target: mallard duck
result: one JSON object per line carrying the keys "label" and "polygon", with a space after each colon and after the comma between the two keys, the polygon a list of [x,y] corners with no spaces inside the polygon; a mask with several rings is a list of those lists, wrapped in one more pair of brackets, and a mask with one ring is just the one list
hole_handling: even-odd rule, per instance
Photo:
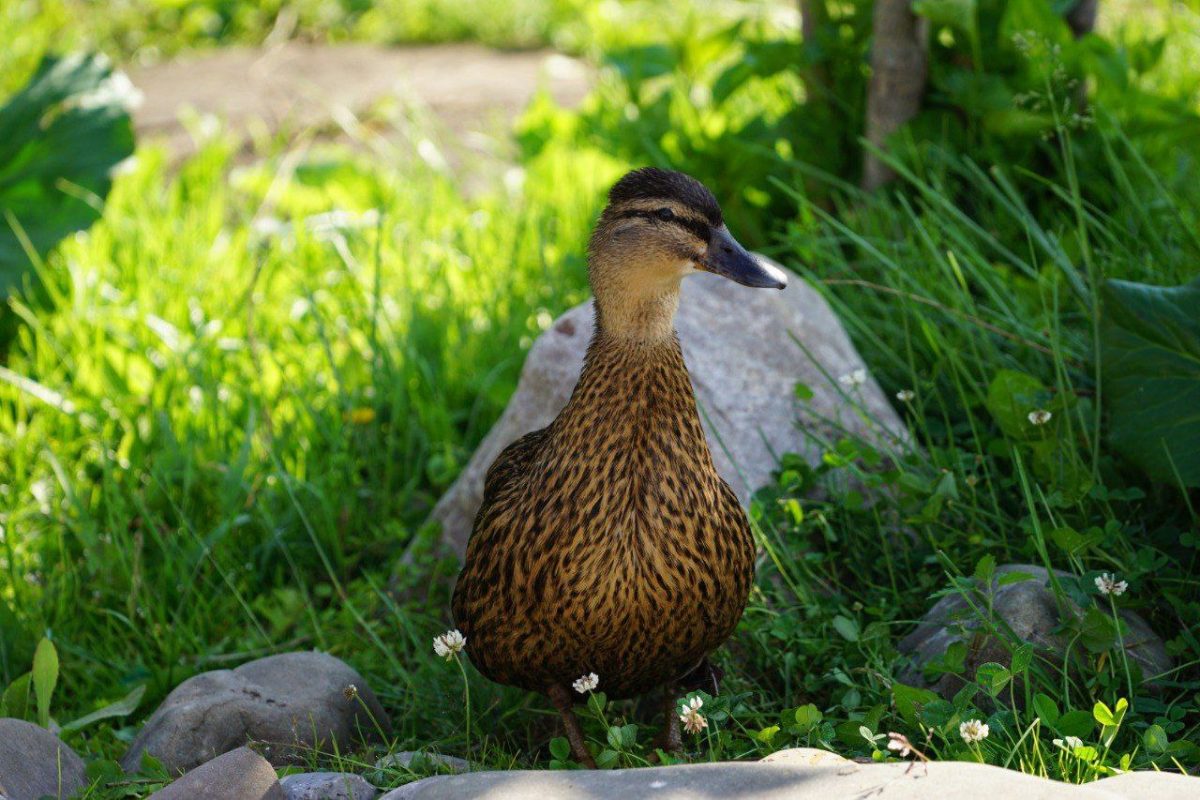
{"label": "mallard duck", "polygon": [[673,701],[684,677],[703,671],[706,657],[726,640],[741,617],[751,584],[755,549],[748,521],[732,489],[715,470],[696,407],[693,388],[673,324],[682,279],[698,271],[715,273],[749,287],[784,289],[787,277],[780,270],[752,256],[730,235],[714,196],[697,180],[678,172],[645,167],[629,173],[613,186],[589,243],[588,270],[597,322],[579,379],[566,406],[548,427],[529,433],[503,450],[486,474],[484,494],[453,596],[453,615],[472,663],[490,680],[548,694],[562,716],[576,761],[594,767],[572,707],[587,698],[571,689],[576,679],[594,672],[608,698],[627,698],[663,688],[667,721],[659,740],[666,749],[680,749],[679,717]]}

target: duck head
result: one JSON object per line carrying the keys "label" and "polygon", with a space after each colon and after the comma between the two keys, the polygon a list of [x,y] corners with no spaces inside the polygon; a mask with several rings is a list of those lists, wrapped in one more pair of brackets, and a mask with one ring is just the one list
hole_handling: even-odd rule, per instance
{"label": "duck head", "polygon": [[614,185],[589,243],[589,276],[596,302],[598,325],[608,333],[654,338],[670,334],[681,279],[697,272],[710,272],[748,287],[783,289],[787,284],[786,273],[749,253],[729,234],[716,199],[700,182],[683,173],[649,167],[631,171]]}

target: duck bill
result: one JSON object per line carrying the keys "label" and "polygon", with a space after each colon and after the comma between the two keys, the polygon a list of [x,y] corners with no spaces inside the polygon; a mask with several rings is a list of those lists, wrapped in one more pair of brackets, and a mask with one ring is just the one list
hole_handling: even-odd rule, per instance
{"label": "duck bill", "polygon": [[748,287],[784,289],[787,284],[787,276],[784,272],[764,259],[750,253],[733,238],[726,227],[722,226],[714,229],[704,259],[697,265],[700,269],[716,274]]}

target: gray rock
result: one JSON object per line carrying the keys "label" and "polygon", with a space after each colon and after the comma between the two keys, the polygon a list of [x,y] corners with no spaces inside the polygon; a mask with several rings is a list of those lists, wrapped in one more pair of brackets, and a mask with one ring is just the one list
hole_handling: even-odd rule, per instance
{"label": "gray rock", "polygon": [[84,762],[75,752],[52,733],[36,725],[18,719],[4,718],[0,720],[0,796],[9,800],[37,800],[44,795],[69,797],[87,785]]}
{"label": "gray rock", "polygon": [[374,800],[379,792],[376,788],[360,776],[349,773],[317,772],[288,775],[281,779],[280,783],[288,800]]}
{"label": "gray rock", "polygon": [[781,750],[762,758],[759,763],[768,764],[781,764],[810,767],[827,766],[850,763],[848,759],[830,751],[817,748],[802,747]]}
{"label": "gray rock", "polygon": [[194,769],[172,783],[150,796],[151,800],[285,800],[285,795],[269,762],[248,748],[242,747],[226,753]]}
{"label": "gray rock", "polygon": [[1152,796],[1157,800],[1184,800],[1200,796],[1200,778],[1151,773],[1130,774],[1085,785],[1059,783],[992,766],[961,762],[867,764],[849,762],[811,766],[789,759],[773,763],[721,763],[610,771],[534,771],[484,772],[427,778],[386,793],[381,800],[468,800],[475,797],[490,800],[572,800],[576,798],[625,800],[650,797],[660,800],[735,798],[761,800],[791,800],[810,797],[832,800],[866,798],[890,800],[966,797],[1018,797],[1029,800],[1133,800]]}
{"label": "gray rock", "polygon": [[[752,290],[713,275],[701,274],[685,279],[676,324],[716,466],[745,505],[754,491],[769,483],[781,453],[799,453],[814,466],[820,462],[825,443],[850,435],[866,438],[888,453],[908,441],[905,427],[873,379],[850,389],[840,384],[838,378],[866,368],[835,314],[817,291],[795,275],[785,291]],[[480,503],[485,472],[503,448],[526,433],[549,424],[566,403],[582,369],[582,361],[593,330],[593,309],[590,301],[568,311],[537,339],[527,357],[517,391],[456,482],[439,501],[432,514],[442,525],[444,542],[461,557]],[[793,391],[799,381],[812,388],[813,398],[799,402]]]}
{"label": "gray rock", "polygon": [[[138,734],[121,764],[129,771],[137,768],[144,750],[159,758],[170,772],[183,772],[251,741],[262,743],[261,750],[275,766],[300,762],[304,754],[314,749],[331,750],[335,742],[344,750],[360,737],[376,737],[381,726],[385,732],[391,727],[386,714],[361,676],[347,664],[327,654],[312,651],[282,654],[259,659],[230,670],[208,672],[190,678],[172,691]],[[349,686],[357,687],[357,697],[348,696]]]}
{"label": "gray rock", "polygon": [[[1005,623],[1019,640],[1033,644],[1036,652],[1061,664],[1069,641],[1062,635],[1053,632],[1062,625],[1063,617],[1054,594],[1048,586],[1048,572],[1040,565],[1010,564],[997,567],[993,585],[993,608],[996,621]],[[1011,658],[1009,650],[996,638],[976,633],[981,624],[960,594],[944,596],[924,615],[917,628],[900,642],[899,650],[913,656],[913,668],[901,676],[903,682],[925,684],[922,674],[924,666],[941,657],[952,643],[963,640],[968,643],[966,674],[972,676],[980,664],[996,661],[1007,666]],[[1145,676],[1150,677],[1171,670],[1173,662],[1163,642],[1140,615],[1130,610],[1122,610],[1118,613],[1130,630],[1123,642],[1131,659],[1140,665]],[[932,687],[944,697],[951,698],[963,685],[962,679],[952,675],[942,675]],[[1012,571],[1032,574],[1034,579],[999,586],[999,577]],[[1080,615],[1082,610],[1068,599],[1069,613]],[[1057,578],[1067,577],[1069,573],[1056,570]]]}
{"label": "gray rock", "polygon": [[382,757],[376,764],[377,769],[400,769],[412,771],[427,771],[438,769],[453,772],[465,772],[470,770],[470,765],[467,760],[457,757],[420,751],[403,751]]}

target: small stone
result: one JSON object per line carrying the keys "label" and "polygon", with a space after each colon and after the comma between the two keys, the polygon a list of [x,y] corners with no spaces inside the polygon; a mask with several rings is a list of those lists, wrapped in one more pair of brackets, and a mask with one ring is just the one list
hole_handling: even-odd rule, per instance
{"label": "small stone", "polygon": [[[1055,632],[1062,624],[1062,614],[1054,594],[1048,585],[1049,574],[1044,567],[1026,564],[1010,564],[997,567],[993,581],[993,609],[996,620],[1004,623],[1020,641],[1031,643],[1037,652],[1056,663],[1062,663],[1069,643],[1068,638]],[[962,596],[956,593],[943,597],[923,616],[916,629],[899,643],[899,650],[912,656],[912,668],[900,676],[902,682],[925,686],[923,667],[943,656],[950,645],[961,640],[969,643],[965,675],[972,676],[980,665],[989,662],[1008,663],[1011,658],[1010,650],[999,640],[974,635],[980,624]],[[1120,610],[1119,615],[1129,628],[1123,642],[1129,657],[1140,666],[1145,678],[1168,672],[1174,665],[1164,643],[1141,616],[1131,610]],[[961,677],[948,674],[938,677],[931,687],[942,697],[949,699],[964,685]],[[1000,585],[999,578],[1010,573],[1028,573],[1031,579]],[[1081,616],[1084,610],[1068,599],[1071,613]],[[1067,572],[1055,570],[1057,578],[1073,577]]]}
{"label": "small stone", "polygon": [[313,651],[281,654],[252,661],[231,670],[220,670],[193,676],[172,691],[143,727],[121,763],[128,771],[136,770],[145,751],[159,758],[170,773],[181,773],[252,741],[262,743],[263,754],[276,766],[300,763],[313,749],[329,751],[335,746],[345,749],[358,739],[376,737],[381,727],[385,732],[391,727],[386,714],[361,675],[339,659],[323,653]]}
{"label": "small stone", "polygon": [[[708,273],[685,278],[675,323],[693,383],[715,466],[746,506],[752,493],[770,483],[781,453],[797,453],[815,467],[821,463],[824,447],[819,443],[848,437],[864,439],[887,453],[907,448],[907,429],[867,370],[836,314],[818,291],[794,275],[785,291],[749,289]],[[548,425],[565,405],[580,374],[585,353],[594,329],[593,306],[589,301],[566,312],[531,346],[518,387],[503,415],[478,448],[461,475],[437,503],[432,516],[442,524],[443,543],[461,558],[481,501],[485,473],[502,449],[528,432]],[[793,391],[799,382],[811,389],[812,397],[800,402]],[[855,385],[848,389],[837,381],[842,375],[856,375]]]}
{"label": "small stone", "polygon": [[379,792],[376,788],[360,776],[349,773],[319,772],[287,775],[279,781],[288,800],[374,800]]}
{"label": "small stone", "polygon": [[74,751],[48,730],[18,719],[4,718],[0,720],[0,797],[9,800],[37,800],[46,795],[68,798],[87,785],[84,762]]}
{"label": "small stone", "polygon": [[151,800],[196,800],[200,799],[223,800],[285,800],[285,795],[276,777],[274,769],[269,762],[248,748],[241,747],[224,754],[190,771],[172,783],[150,796]]}
{"label": "small stone", "polygon": [[411,771],[431,771],[437,769],[457,773],[470,771],[470,765],[467,760],[457,757],[420,751],[403,751],[393,754],[387,755],[378,760],[376,764],[376,769],[399,769]]}

